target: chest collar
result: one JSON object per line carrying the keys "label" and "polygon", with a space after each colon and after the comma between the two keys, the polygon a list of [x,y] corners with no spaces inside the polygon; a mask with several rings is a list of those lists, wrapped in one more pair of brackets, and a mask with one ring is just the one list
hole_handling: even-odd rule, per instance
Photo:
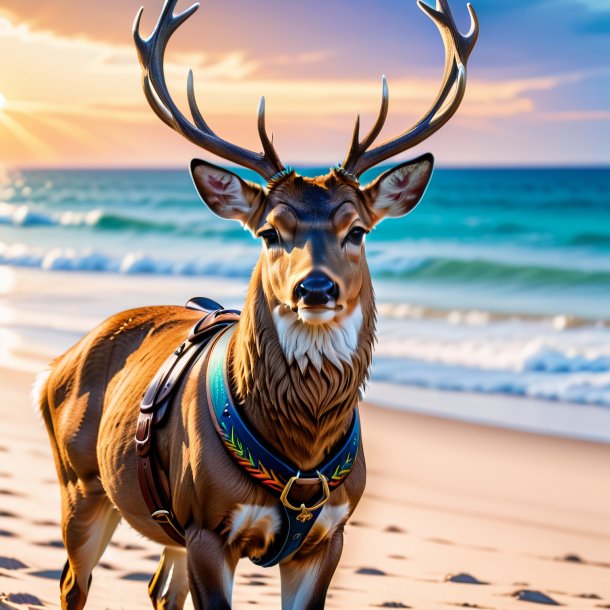
{"label": "chest collar", "polygon": [[[231,396],[227,376],[227,359],[229,343],[236,327],[232,326],[221,332],[211,347],[206,376],[207,380],[208,402],[213,423],[227,451],[236,462],[255,482],[280,499],[283,525],[281,535],[277,536],[272,548],[261,558],[251,558],[253,562],[264,567],[274,565],[298,549],[328,500],[333,489],[341,485],[349,475],[356,461],[360,444],[360,422],[357,405],[354,409],[354,416],[347,434],[324,462],[311,471],[301,472],[298,467],[269,447],[254,432],[244,419]],[[290,499],[290,492],[294,484],[317,484],[320,488],[320,496],[309,507],[302,503],[298,506],[293,505]]]}

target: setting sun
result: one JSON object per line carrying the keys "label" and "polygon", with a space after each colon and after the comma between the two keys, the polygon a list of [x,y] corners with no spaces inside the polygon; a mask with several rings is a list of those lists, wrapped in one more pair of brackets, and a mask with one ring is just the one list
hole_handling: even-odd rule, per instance
{"label": "setting sun", "polygon": [[0,94],[0,111],[4,110],[6,106],[6,98],[1,92]]}

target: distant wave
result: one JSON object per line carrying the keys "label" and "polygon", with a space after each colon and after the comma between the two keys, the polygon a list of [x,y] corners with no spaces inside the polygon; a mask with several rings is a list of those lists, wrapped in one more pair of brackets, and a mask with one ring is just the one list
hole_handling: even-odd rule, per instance
{"label": "distant wave", "polygon": [[[215,236],[232,239],[243,235],[236,224],[213,221],[202,209],[200,217],[193,212],[192,200],[168,200],[147,201],[146,205],[119,207],[116,203],[107,207],[100,201],[98,206],[88,209],[56,210],[41,202],[7,203],[0,202],[0,224],[22,228],[36,227],[85,229],[102,232],[128,232],[137,234],[156,233],[168,235],[200,237]],[[563,248],[590,248],[604,251],[610,248],[610,232],[599,230],[588,230],[562,235],[540,234],[533,226],[523,222],[483,220],[477,217],[465,224],[456,224],[454,219],[447,219],[433,227],[415,218],[409,223],[411,235],[426,235],[435,239],[462,244],[461,239],[466,238],[484,244],[486,239],[493,239],[497,236],[504,239],[520,239],[524,245],[542,240],[543,247],[552,246]],[[404,238],[403,229],[386,225],[373,236],[376,243],[399,242]],[[388,267],[387,272],[396,276],[401,274],[400,266],[397,273]],[[166,214],[169,208],[180,208],[170,215]],[[442,259],[437,259],[437,269],[442,273],[440,266]],[[70,199],[63,198],[62,203],[67,204]],[[73,201],[74,207],[83,202]],[[408,264],[407,272],[413,268]]]}
{"label": "distant wave", "polygon": [[[515,321],[524,322],[542,322],[557,330],[571,329],[591,326],[593,319],[574,315],[562,314],[551,315],[547,314],[520,313],[484,310],[480,309],[446,309],[410,303],[394,303],[382,302],[376,304],[379,315],[387,319],[412,321],[423,320],[435,320],[444,321],[453,325],[461,325],[467,327],[480,327],[499,322]],[[610,328],[610,320],[595,320],[596,329]]]}
{"label": "distant wave", "polygon": [[[610,354],[606,354],[594,353],[589,355],[583,354],[575,354],[573,348],[563,349],[559,349],[551,347],[542,347],[534,353],[530,355],[524,360],[522,370],[526,372],[569,373],[587,372],[588,373],[610,373]],[[610,392],[610,381],[609,379],[608,389]]]}
{"label": "distant wave", "polygon": [[574,236],[569,240],[569,245],[582,246],[601,246],[610,247],[610,234],[606,233],[587,232],[581,233]]}
{"label": "distant wave", "polygon": [[251,274],[254,261],[248,257],[226,256],[222,259],[203,260],[199,259],[183,262],[179,262],[153,257],[142,252],[130,252],[121,257],[113,257],[97,251],[91,250],[78,251],[72,248],[54,248],[46,252],[20,244],[7,245],[0,243],[0,264],[37,268],[48,271],[72,271],[109,272],[127,274],[177,275],[183,276],[205,275],[248,278]]}
{"label": "distant wave", "polygon": [[396,320],[382,316],[380,320],[379,342],[374,361],[373,377],[381,380],[446,390],[491,393],[503,393],[610,407],[610,327],[591,321],[574,326],[559,324],[557,319],[508,318],[498,319],[483,312],[476,312],[476,322],[465,311],[460,318],[451,312],[436,311],[434,317]]}
{"label": "distant wave", "polygon": [[[558,287],[569,286],[575,289],[581,286],[610,287],[610,271],[593,271],[529,265],[514,265],[486,260],[457,259],[444,257],[372,256],[369,265],[376,277],[443,284],[500,284],[504,287],[511,285],[522,288],[552,286]],[[45,270],[73,270],[182,275],[220,275],[249,277],[255,260],[248,255],[246,261],[234,247],[226,247],[221,254],[207,251],[208,259],[195,258],[186,262],[156,257],[140,251],[129,252],[120,257],[113,257],[94,249],[81,251],[70,248],[53,248],[46,250],[22,244],[7,245],[0,242],[0,264],[10,264],[20,266],[39,267]],[[65,222],[92,222],[92,218],[84,219],[64,218]],[[103,222],[114,223],[113,217],[107,217]]]}
{"label": "distant wave", "polygon": [[5,203],[0,203],[0,224],[14,226],[44,226],[60,224],[57,219],[47,212],[40,210],[36,210],[32,207],[26,204],[16,205]]}
{"label": "distant wave", "polygon": [[441,257],[405,258],[400,259],[371,261],[370,266],[379,276],[393,279],[406,278],[415,280],[458,283],[462,284],[475,283],[502,283],[509,282],[520,285],[545,286],[558,286],[569,285],[576,289],[579,285],[591,285],[610,286],[610,271],[591,271],[583,269],[554,267],[539,265],[528,265],[510,264],[487,260],[476,260]]}
{"label": "distant wave", "polygon": [[187,235],[204,237],[209,236],[221,235],[226,238],[241,235],[239,231],[230,225],[212,226],[208,223],[169,222],[152,218],[143,218],[112,211],[108,211],[100,208],[86,211],[49,211],[38,206],[25,204],[17,205],[0,203],[0,225],[6,225],[18,227],[85,227],[102,231],[132,232],[139,233],[156,232],[166,234]]}
{"label": "distant wave", "polygon": [[492,371],[485,369],[434,364],[414,360],[379,358],[375,358],[372,377],[377,380],[442,390],[491,394],[506,394],[580,404],[596,405],[602,407],[610,407],[610,369],[596,375],[586,372],[562,375],[538,375],[509,371]]}

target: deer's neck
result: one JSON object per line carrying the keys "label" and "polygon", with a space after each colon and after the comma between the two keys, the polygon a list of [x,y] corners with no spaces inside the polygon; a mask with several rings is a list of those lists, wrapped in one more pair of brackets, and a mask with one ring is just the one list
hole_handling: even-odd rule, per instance
{"label": "deer's neck", "polygon": [[[359,390],[367,379],[375,337],[375,311],[372,288],[369,281],[363,289],[359,311],[354,311],[346,329],[334,329],[335,333],[344,333],[344,344],[333,350],[339,335],[330,338],[318,334],[334,332],[330,327],[325,331],[322,327],[299,329],[304,332],[296,342],[280,334],[299,332],[285,320],[283,325],[278,319],[278,314],[268,302],[261,284],[252,279],[242,314],[232,341],[230,378],[234,395],[243,407],[245,416],[258,433],[271,445],[305,471],[318,466],[345,434],[351,422]],[[291,358],[286,356],[295,345],[299,354]],[[310,350],[305,350],[312,340],[318,344]],[[308,329],[316,336],[307,336]]]}

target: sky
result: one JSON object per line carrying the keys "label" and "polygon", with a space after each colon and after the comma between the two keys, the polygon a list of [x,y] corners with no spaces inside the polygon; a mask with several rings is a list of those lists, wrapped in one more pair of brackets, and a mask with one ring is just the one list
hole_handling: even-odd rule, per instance
{"label": "sky", "polygon": [[[255,115],[261,94],[266,96],[267,124],[284,163],[332,165],[344,159],[356,114],[361,113],[363,130],[374,121],[379,107],[382,73],[388,76],[391,109],[381,140],[398,134],[423,116],[436,95],[443,74],[443,44],[435,27],[412,0],[203,0],[200,10],[175,33],[166,56],[167,81],[175,101],[185,110],[187,69],[193,68],[199,105],[212,128],[224,138],[259,152]],[[137,10],[144,3],[142,31],[147,36],[161,11],[162,0],[0,0],[0,165],[7,167],[183,167],[193,156],[218,161],[162,124],[149,108],[142,93],[139,66],[130,30]],[[436,135],[398,159],[430,151],[443,166],[560,165],[610,165],[610,0],[473,0],[480,22],[480,37],[469,62],[467,94],[457,114]],[[449,0],[457,23],[465,34],[470,23],[465,0]],[[180,0],[178,11],[191,4]]]}

